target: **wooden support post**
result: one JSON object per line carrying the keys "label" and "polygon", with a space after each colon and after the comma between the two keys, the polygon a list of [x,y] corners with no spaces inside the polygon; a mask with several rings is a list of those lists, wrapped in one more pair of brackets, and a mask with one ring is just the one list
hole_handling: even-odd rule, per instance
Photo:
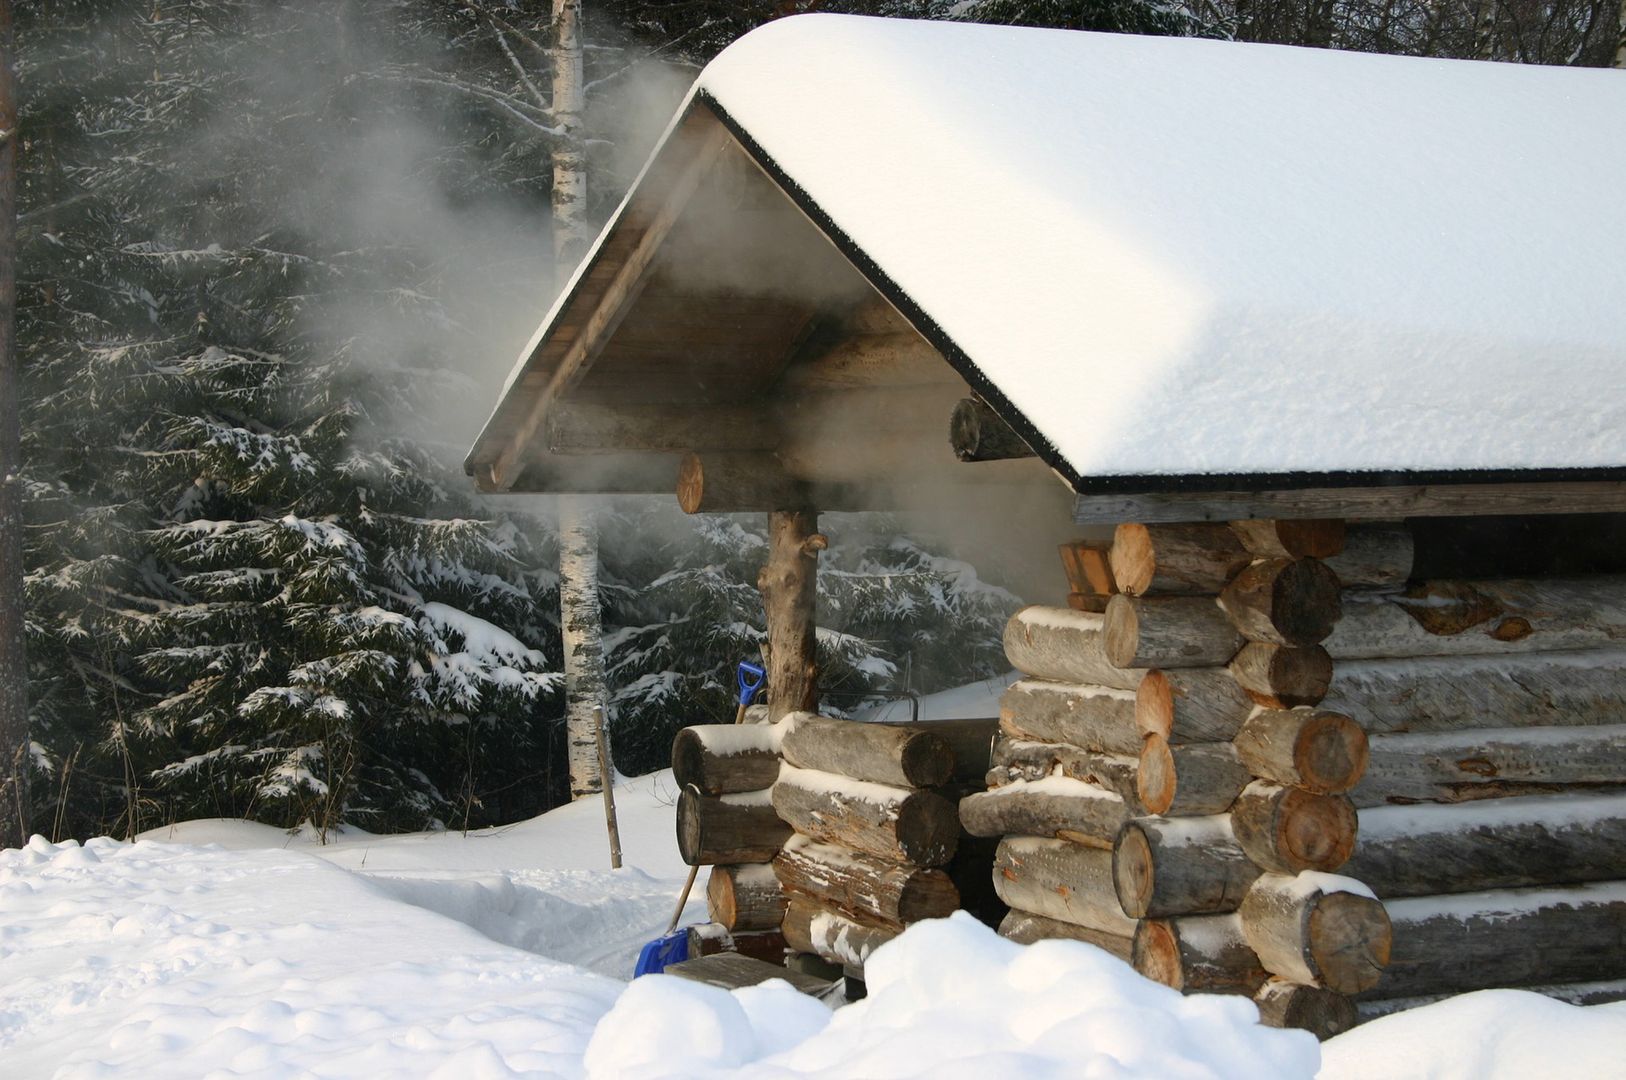
{"label": "wooden support post", "polygon": [[766,611],[767,637],[764,653],[767,672],[769,722],[777,721],[792,712],[811,712],[817,710],[817,667],[815,641],[816,576],[818,553],[827,546],[827,539],[816,531],[817,515],[814,511],[777,510],[769,513],[769,557],[757,580]]}

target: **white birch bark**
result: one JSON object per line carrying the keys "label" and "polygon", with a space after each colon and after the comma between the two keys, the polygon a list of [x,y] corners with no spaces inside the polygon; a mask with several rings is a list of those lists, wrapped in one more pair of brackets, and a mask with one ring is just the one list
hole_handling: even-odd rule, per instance
{"label": "white birch bark", "polygon": [[598,763],[596,706],[607,706],[598,579],[598,547],[596,526],[587,499],[567,495],[559,500],[561,630],[566,693],[567,759],[572,800],[601,792],[603,782]]}
{"label": "white birch bark", "polygon": [[553,0],[554,39],[553,56],[552,115],[561,134],[553,154],[552,217],[555,256],[561,282],[585,252],[591,239],[587,210],[587,173],[583,133],[585,94],[581,29],[581,0]]}

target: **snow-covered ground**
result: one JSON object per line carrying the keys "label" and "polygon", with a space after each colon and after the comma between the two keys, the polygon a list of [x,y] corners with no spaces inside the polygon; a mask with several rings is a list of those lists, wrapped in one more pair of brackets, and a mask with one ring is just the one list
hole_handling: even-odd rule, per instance
{"label": "snow-covered ground", "polygon": [[625,984],[638,944],[663,930],[684,871],[673,850],[673,787],[668,773],[624,782],[618,794],[628,867],[608,871],[600,803],[589,800],[512,827],[471,833],[380,837],[350,832],[333,842],[238,822],[189,822],[127,844],[104,840],[0,852],[0,1076],[436,1076],[466,1078],[548,1075],[596,1077],[1314,1077],[1435,1077],[1626,1076],[1626,1006],[1574,1007],[1512,990],[1475,994],[1375,1022],[1318,1048],[1309,1036],[1257,1027],[1251,1004],[1236,997],[1183,997],[1146,981],[1107,955],[1075,941],[1016,947],[964,917],[917,926],[871,959],[869,999],[834,1012],[778,983],[732,994],[661,975]]}

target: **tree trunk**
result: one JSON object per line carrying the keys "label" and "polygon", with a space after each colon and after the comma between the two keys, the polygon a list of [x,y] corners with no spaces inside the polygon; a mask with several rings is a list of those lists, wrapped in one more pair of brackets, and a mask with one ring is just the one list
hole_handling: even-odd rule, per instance
{"label": "tree trunk", "polygon": [[1340,615],[1340,586],[1336,575],[1317,559],[1268,559],[1254,563],[1236,576],[1220,595],[1219,603],[1248,641],[1300,647],[1317,644],[1330,634]]}
{"label": "tree trunk", "polygon": [[22,500],[18,360],[15,342],[17,110],[14,68],[15,59],[10,2],[0,0],[0,131],[5,132],[0,141],[0,848],[21,847],[27,838],[27,780],[29,736],[22,559]]}
{"label": "tree trunk", "polygon": [[1097,753],[1068,744],[1032,741],[1001,734],[994,743],[993,768],[988,771],[988,787],[996,787],[1019,781],[1037,781],[1053,775],[1059,767],[1063,776],[1093,784],[1113,792],[1125,801],[1132,813],[1139,815],[1151,812],[1141,804],[1137,786],[1139,764],[1134,756]]}
{"label": "tree trunk", "polygon": [[585,253],[592,238],[587,212],[587,166],[583,128],[586,103],[586,87],[583,73],[582,0],[553,0],[552,89],[552,118],[559,131],[553,152],[553,177],[551,199],[555,261],[560,274],[560,285]]}
{"label": "tree trunk", "polygon": [[1413,536],[1404,525],[1359,525],[1347,528],[1343,550],[1337,554],[1323,559],[1344,587],[1402,587],[1411,575],[1415,557]]}
{"label": "tree trunk", "polygon": [[561,496],[559,500],[561,638],[565,679],[567,755],[572,799],[600,793],[604,782],[599,771],[597,755],[597,708],[608,708],[602,640],[601,614],[598,587],[598,536],[589,501],[577,496]]}
{"label": "tree trunk", "polygon": [[1116,529],[1110,555],[1111,569],[1119,591],[1132,595],[1164,594],[1217,595],[1236,574],[1249,565],[1253,558],[1236,532],[1224,523],[1154,525],[1122,524]]}
{"label": "tree trunk", "polygon": [[[1226,742],[1233,738],[1243,722],[1259,707],[1226,668],[1195,668],[1191,669],[1155,669],[1149,672],[1136,693],[1135,712],[1136,727],[1141,736],[1157,735],[1174,744]],[[1137,747],[1126,752],[1138,753]]]}
{"label": "tree trunk", "polygon": [[826,538],[816,532],[817,515],[809,511],[775,511],[768,513],[770,554],[758,577],[758,587],[764,602],[767,632],[765,649],[768,713],[769,722],[776,722],[792,712],[816,712],[818,696],[815,621],[818,552],[827,546]]}

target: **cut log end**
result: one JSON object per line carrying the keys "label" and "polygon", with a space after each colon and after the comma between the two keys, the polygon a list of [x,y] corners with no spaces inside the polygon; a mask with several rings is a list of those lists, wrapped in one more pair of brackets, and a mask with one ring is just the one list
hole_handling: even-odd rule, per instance
{"label": "cut log end", "polygon": [[1314,793],[1327,794],[1343,793],[1351,790],[1365,771],[1369,755],[1367,738],[1361,728],[1349,717],[1333,712],[1317,712],[1306,723],[1294,747],[1293,760],[1299,779],[1299,785]]}
{"label": "cut log end", "polygon": [[1241,792],[1232,807],[1232,823],[1236,838],[1251,859],[1263,869],[1291,875],[1304,870],[1333,871],[1349,860],[1355,846],[1358,826],[1355,808],[1349,798],[1341,795],[1318,795],[1293,787],[1285,787],[1265,781],[1256,781]]}
{"label": "cut log end", "polygon": [[1138,924],[1132,941],[1131,962],[1136,971],[1148,979],[1179,990],[1184,989],[1178,942],[1170,925],[1164,920],[1146,920]]}
{"label": "cut log end", "polygon": [[1155,868],[1151,845],[1139,824],[1131,822],[1121,832],[1115,845],[1113,867],[1114,886],[1122,909],[1129,917],[1139,919],[1147,915],[1154,892]]}
{"label": "cut log end", "polygon": [[1151,813],[1160,815],[1166,813],[1174,803],[1178,782],[1177,771],[1171,748],[1164,738],[1157,736],[1148,736],[1143,744],[1136,778],[1138,795],[1142,803]]}
{"label": "cut log end", "polygon": [[1265,559],[1246,567],[1221,593],[1220,604],[1248,640],[1304,647],[1320,642],[1330,635],[1341,613],[1340,585],[1336,574],[1318,559]]}
{"label": "cut log end", "polygon": [[1172,735],[1174,716],[1174,694],[1169,678],[1163,671],[1154,669],[1147,673],[1136,692],[1135,715],[1137,728],[1143,736],[1156,735],[1167,740]]}
{"label": "cut log end", "polygon": [[1390,959],[1392,932],[1390,920],[1380,901],[1350,893],[1333,893],[1322,896],[1310,913],[1308,930],[1311,958],[1327,989],[1347,994],[1359,993],[1376,985]]}
{"label": "cut log end", "polygon": [[1230,662],[1229,668],[1234,679],[1255,702],[1270,708],[1288,709],[1318,704],[1328,693],[1333,677],[1333,664],[1330,654],[1320,644],[1297,648],[1268,643],[1253,642],[1244,646]]}

